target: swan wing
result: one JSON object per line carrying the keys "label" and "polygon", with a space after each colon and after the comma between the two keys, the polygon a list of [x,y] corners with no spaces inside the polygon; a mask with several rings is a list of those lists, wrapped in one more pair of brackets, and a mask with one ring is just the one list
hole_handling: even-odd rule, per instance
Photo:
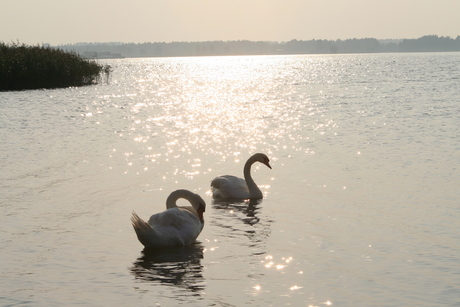
{"label": "swan wing", "polygon": [[151,216],[148,223],[155,231],[158,236],[158,245],[165,246],[176,246],[178,245],[182,246],[192,244],[198,236],[202,229],[202,224],[197,217],[187,210],[179,208],[172,208],[162,212]]}
{"label": "swan wing", "polygon": [[133,213],[131,219],[132,224],[137,236],[139,241],[145,246],[147,247],[151,245],[153,239],[155,238],[156,234],[151,226],[143,220],[134,212]]}
{"label": "swan wing", "polygon": [[249,198],[249,192],[248,187],[245,180],[241,178],[235,176],[229,175],[223,175],[216,178],[212,180],[211,185],[213,193],[213,198],[229,198],[242,199]]}

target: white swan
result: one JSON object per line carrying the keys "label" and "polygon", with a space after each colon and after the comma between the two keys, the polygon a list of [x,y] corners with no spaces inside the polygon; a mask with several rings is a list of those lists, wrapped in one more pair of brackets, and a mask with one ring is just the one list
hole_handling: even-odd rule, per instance
{"label": "white swan", "polygon": [[[180,246],[184,246],[192,244],[198,236],[203,228],[204,224],[203,214],[205,210],[206,205],[203,199],[199,195],[187,190],[180,189],[171,193],[167,199],[166,204],[167,210],[153,215],[149,219],[148,223],[144,221],[134,212],[131,218],[132,224],[139,240],[144,246],[148,248]],[[184,198],[190,202],[192,206],[178,207],[175,202],[180,198]]]}
{"label": "white swan", "polygon": [[211,182],[211,187],[214,198],[233,199],[263,199],[263,194],[254,181],[251,176],[250,170],[253,163],[257,162],[261,162],[271,169],[268,157],[262,153],[256,153],[248,159],[244,166],[244,179],[229,175],[225,175],[214,178]]}

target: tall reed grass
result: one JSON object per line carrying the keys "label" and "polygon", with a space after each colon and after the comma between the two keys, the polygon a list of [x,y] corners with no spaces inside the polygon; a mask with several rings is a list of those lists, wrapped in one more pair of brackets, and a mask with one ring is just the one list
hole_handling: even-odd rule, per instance
{"label": "tall reed grass", "polygon": [[108,74],[111,67],[98,64],[94,61],[81,58],[76,52],[67,52],[62,50],[44,46],[28,46],[24,44],[15,43],[7,44],[0,41],[0,91],[48,88],[57,88],[88,85],[97,83],[103,73]]}

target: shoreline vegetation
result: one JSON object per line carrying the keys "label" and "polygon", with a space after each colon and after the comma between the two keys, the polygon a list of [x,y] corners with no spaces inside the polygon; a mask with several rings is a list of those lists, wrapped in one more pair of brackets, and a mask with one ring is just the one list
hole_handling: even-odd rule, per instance
{"label": "shoreline vegetation", "polygon": [[111,68],[107,65],[102,65],[90,60],[84,59],[77,53],[73,51],[66,51],[48,46],[28,46],[24,44],[15,43],[7,44],[0,41],[0,91],[12,91],[47,88],[61,88],[96,84],[104,73],[108,77]]}
{"label": "shoreline vegetation", "polygon": [[336,54],[359,53],[387,53],[410,52],[445,52],[460,51],[460,35],[455,38],[432,35],[428,35],[416,39],[380,40],[373,38],[338,40],[312,40],[304,41],[296,39],[284,42],[250,41],[246,40],[232,41],[181,42],[131,43],[121,43],[117,42],[103,43],[81,43],[66,45],[60,45],[56,47],[61,49],[75,52],[79,54],[91,53],[98,54],[106,53],[112,55],[117,54],[121,57],[167,57],[190,56],[260,55],[303,54]]}

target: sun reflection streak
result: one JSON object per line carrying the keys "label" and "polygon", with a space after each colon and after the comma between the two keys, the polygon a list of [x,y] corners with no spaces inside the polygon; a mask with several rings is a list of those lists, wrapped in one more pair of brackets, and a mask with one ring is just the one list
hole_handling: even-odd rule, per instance
{"label": "sun reflection streak", "polygon": [[274,263],[272,262],[270,262],[264,265],[266,266],[264,267],[268,268],[272,267]]}
{"label": "sun reflection streak", "polygon": [[303,288],[304,287],[302,287],[295,285],[291,287],[290,288],[291,291],[296,290]]}
{"label": "sun reflection streak", "polygon": [[278,269],[276,270],[281,270],[285,268],[293,259],[293,257],[282,257],[281,259],[282,263],[275,263],[275,261],[272,261],[274,257],[272,255],[268,255],[263,258],[268,262],[266,262],[263,260],[261,261],[267,269],[272,268],[272,267]]}
{"label": "sun reflection streak", "polygon": [[[156,169],[152,164],[173,163],[181,169],[174,173],[189,181],[209,172],[203,169],[204,162],[191,160],[188,165],[177,161],[188,156],[211,155],[240,164],[244,163],[247,153],[263,150],[268,154],[283,151],[315,155],[312,143],[318,138],[334,134],[338,127],[334,117],[330,116],[325,105],[305,89],[304,80],[306,76],[291,72],[287,75],[285,57],[213,57],[145,60],[134,75],[139,87],[139,91],[106,97],[118,111],[125,110],[123,116],[130,123],[126,127],[115,130],[120,139],[132,141],[147,154],[126,159],[132,174],[139,174],[140,170],[149,171]],[[315,61],[310,62],[300,61],[297,65],[318,65]],[[298,80],[298,83],[286,84],[286,80]],[[265,192],[271,185],[261,185]],[[150,156],[152,151],[158,152],[158,156]],[[163,74],[159,73],[159,67],[168,73]],[[299,131],[311,131],[307,135]],[[293,145],[286,146],[286,140]]]}

